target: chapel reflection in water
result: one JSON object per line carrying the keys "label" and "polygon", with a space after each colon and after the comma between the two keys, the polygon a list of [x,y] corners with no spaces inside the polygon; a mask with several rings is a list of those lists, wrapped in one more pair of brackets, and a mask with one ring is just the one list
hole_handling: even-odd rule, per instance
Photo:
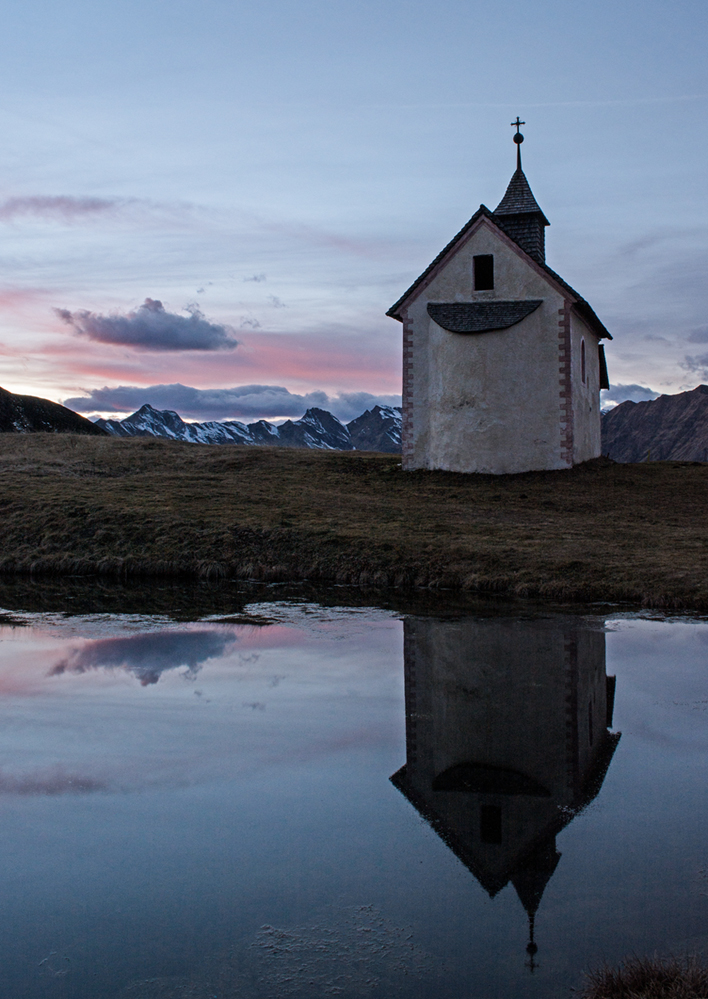
{"label": "chapel reflection in water", "polygon": [[528,967],[535,968],[534,918],[544,891],[560,859],[554,838],[598,793],[620,736],[607,731],[612,727],[615,678],[606,676],[604,632],[577,618],[560,616],[546,619],[472,618],[450,620],[410,617],[404,621],[406,716],[406,763],[391,779],[492,897],[511,882],[529,917]]}

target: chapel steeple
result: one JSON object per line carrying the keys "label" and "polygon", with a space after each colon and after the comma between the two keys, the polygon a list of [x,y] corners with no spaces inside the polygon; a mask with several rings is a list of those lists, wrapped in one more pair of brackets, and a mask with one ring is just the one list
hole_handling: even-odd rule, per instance
{"label": "chapel steeple", "polygon": [[556,850],[555,836],[551,836],[537,847],[510,879],[527,914],[529,922],[529,942],[526,948],[528,959],[526,965],[532,973],[537,965],[535,959],[538,947],[534,940],[535,916],[541,901],[544,891],[554,872],[560,859],[560,853]]}
{"label": "chapel steeple", "polygon": [[550,224],[533,195],[521,165],[521,143],[525,140],[519,126],[526,123],[518,119],[510,124],[517,129],[513,137],[517,151],[517,166],[502,200],[493,213],[495,220],[506,233],[533,258],[545,264],[545,227]]}

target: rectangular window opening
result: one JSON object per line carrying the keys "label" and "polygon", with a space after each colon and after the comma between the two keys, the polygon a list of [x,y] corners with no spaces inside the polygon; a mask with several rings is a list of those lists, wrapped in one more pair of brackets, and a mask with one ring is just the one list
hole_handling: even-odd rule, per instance
{"label": "rectangular window opening", "polygon": [[492,290],[494,287],[494,259],[493,255],[478,255],[473,257],[474,277],[474,290]]}
{"label": "rectangular window opening", "polygon": [[502,844],[502,811],[500,806],[486,805],[481,806],[480,823],[480,838],[483,843],[496,844]]}

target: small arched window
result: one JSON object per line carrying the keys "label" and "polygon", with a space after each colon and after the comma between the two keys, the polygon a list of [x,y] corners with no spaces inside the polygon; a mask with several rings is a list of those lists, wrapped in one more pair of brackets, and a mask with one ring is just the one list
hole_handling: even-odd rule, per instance
{"label": "small arched window", "polygon": [[583,384],[587,383],[586,382],[586,351],[584,338],[581,342],[581,379]]}

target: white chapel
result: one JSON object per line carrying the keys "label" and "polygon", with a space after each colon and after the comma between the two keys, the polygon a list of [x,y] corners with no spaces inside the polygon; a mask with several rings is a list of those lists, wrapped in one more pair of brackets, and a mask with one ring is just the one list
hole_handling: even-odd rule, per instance
{"label": "white chapel", "polygon": [[549,223],[533,195],[521,165],[522,121],[516,121],[517,168],[500,203],[493,212],[483,205],[387,313],[403,324],[403,468],[501,474],[569,467],[601,455],[599,389],[609,387],[602,338],[613,339],[588,303],[545,263],[545,228]]}

